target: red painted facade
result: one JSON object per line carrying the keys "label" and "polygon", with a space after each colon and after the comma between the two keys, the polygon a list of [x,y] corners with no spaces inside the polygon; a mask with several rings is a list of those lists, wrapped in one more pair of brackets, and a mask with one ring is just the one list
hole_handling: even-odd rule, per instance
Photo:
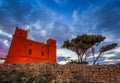
{"label": "red painted facade", "polygon": [[38,62],[56,62],[56,41],[52,39],[48,39],[46,44],[39,42],[27,39],[28,31],[21,29],[17,27],[16,28],[15,32],[13,36],[13,37],[8,53],[7,57],[4,63],[7,64],[16,64],[23,63]]}

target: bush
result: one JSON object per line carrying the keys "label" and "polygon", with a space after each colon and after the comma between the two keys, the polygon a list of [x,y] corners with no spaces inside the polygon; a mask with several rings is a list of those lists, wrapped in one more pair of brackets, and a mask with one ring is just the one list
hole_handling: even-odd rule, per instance
{"label": "bush", "polygon": [[70,64],[68,63],[72,64],[88,64],[88,62],[82,62],[82,63],[72,60],[67,63]]}

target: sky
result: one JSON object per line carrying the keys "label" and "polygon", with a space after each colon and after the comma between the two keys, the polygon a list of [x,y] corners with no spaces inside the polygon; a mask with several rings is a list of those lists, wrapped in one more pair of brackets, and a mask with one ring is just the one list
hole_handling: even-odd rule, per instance
{"label": "sky", "polygon": [[75,37],[76,35],[87,34],[98,34],[106,37],[105,42],[104,40],[104,45],[107,44],[114,42],[118,43],[118,48],[116,49],[120,49],[120,4],[120,0],[0,0],[0,57],[2,56],[6,56],[11,42],[12,36],[15,30],[16,26],[26,30],[29,30],[28,39],[30,39],[41,42],[46,42],[47,38],[52,38],[56,40],[57,42],[57,50],[62,49],[61,47],[63,43],[66,39],[71,39]]}

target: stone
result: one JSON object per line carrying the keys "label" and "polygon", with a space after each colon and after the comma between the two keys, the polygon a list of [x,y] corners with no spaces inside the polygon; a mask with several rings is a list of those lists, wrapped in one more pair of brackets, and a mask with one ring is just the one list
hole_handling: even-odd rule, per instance
{"label": "stone", "polygon": [[56,63],[28,63],[24,64],[7,64],[9,65],[4,64],[0,64],[0,83],[7,81],[10,82],[23,83],[23,82],[25,83],[29,81],[29,82],[31,81],[37,83],[41,82],[44,83],[49,83],[47,82],[56,83],[110,83],[108,82],[115,83],[120,83],[120,65],[117,64],[113,65],[103,65],[91,66],[87,65],[71,64],[62,65],[62,66]]}

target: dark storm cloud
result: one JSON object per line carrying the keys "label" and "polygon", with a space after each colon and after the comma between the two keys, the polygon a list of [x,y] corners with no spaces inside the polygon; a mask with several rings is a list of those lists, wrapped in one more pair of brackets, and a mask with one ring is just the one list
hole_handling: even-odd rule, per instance
{"label": "dark storm cloud", "polygon": [[28,24],[28,25],[32,23],[34,23],[39,20],[40,21],[46,22],[46,23],[52,19],[50,16],[51,14],[51,12],[48,12],[47,9],[46,10],[44,6],[43,8],[41,4],[38,0],[34,1],[36,0],[3,0],[1,1],[2,3],[0,7],[0,25],[4,28],[2,28],[5,32],[9,33],[13,32],[13,28],[15,28],[15,26],[22,26]]}
{"label": "dark storm cloud", "polygon": [[119,32],[120,30],[120,10],[119,12],[120,8],[120,0],[114,0],[111,2],[109,2],[96,10],[93,15],[95,16],[96,20],[94,20],[98,22],[96,27],[98,27],[96,28],[100,30],[98,31],[105,32],[109,32],[114,35],[119,36],[120,36]]}
{"label": "dark storm cloud", "polygon": [[89,8],[87,9],[81,13],[81,11],[80,13],[78,9],[76,12],[76,10],[73,12],[74,26],[78,28],[76,30],[82,33],[87,33],[100,34],[106,36],[110,35],[108,36],[110,37],[111,35],[113,39],[116,38],[118,38],[120,35],[119,33],[120,29],[120,10],[119,12],[120,8],[120,0],[114,0],[110,1],[107,1],[106,3],[91,7],[87,7]]}
{"label": "dark storm cloud", "polygon": [[26,9],[29,11],[31,9],[27,9],[30,8],[28,5],[28,8],[25,7],[24,9],[24,6],[21,5],[22,1],[23,0],[16,1],[18,0],[2,0],[3,5],[0,7],[0,13],[1,11],[0,16],[1,20],[0,21],[1,24],[0,25],[4,28],[2,28],[5,32],[10,33],[14,30],[12,29],[15,28],[15,24],[17,27],[17,25],[21,25],[19,24],[26,22],[23,20],[25,20],[24,16],[28,13],[24,10]]}

